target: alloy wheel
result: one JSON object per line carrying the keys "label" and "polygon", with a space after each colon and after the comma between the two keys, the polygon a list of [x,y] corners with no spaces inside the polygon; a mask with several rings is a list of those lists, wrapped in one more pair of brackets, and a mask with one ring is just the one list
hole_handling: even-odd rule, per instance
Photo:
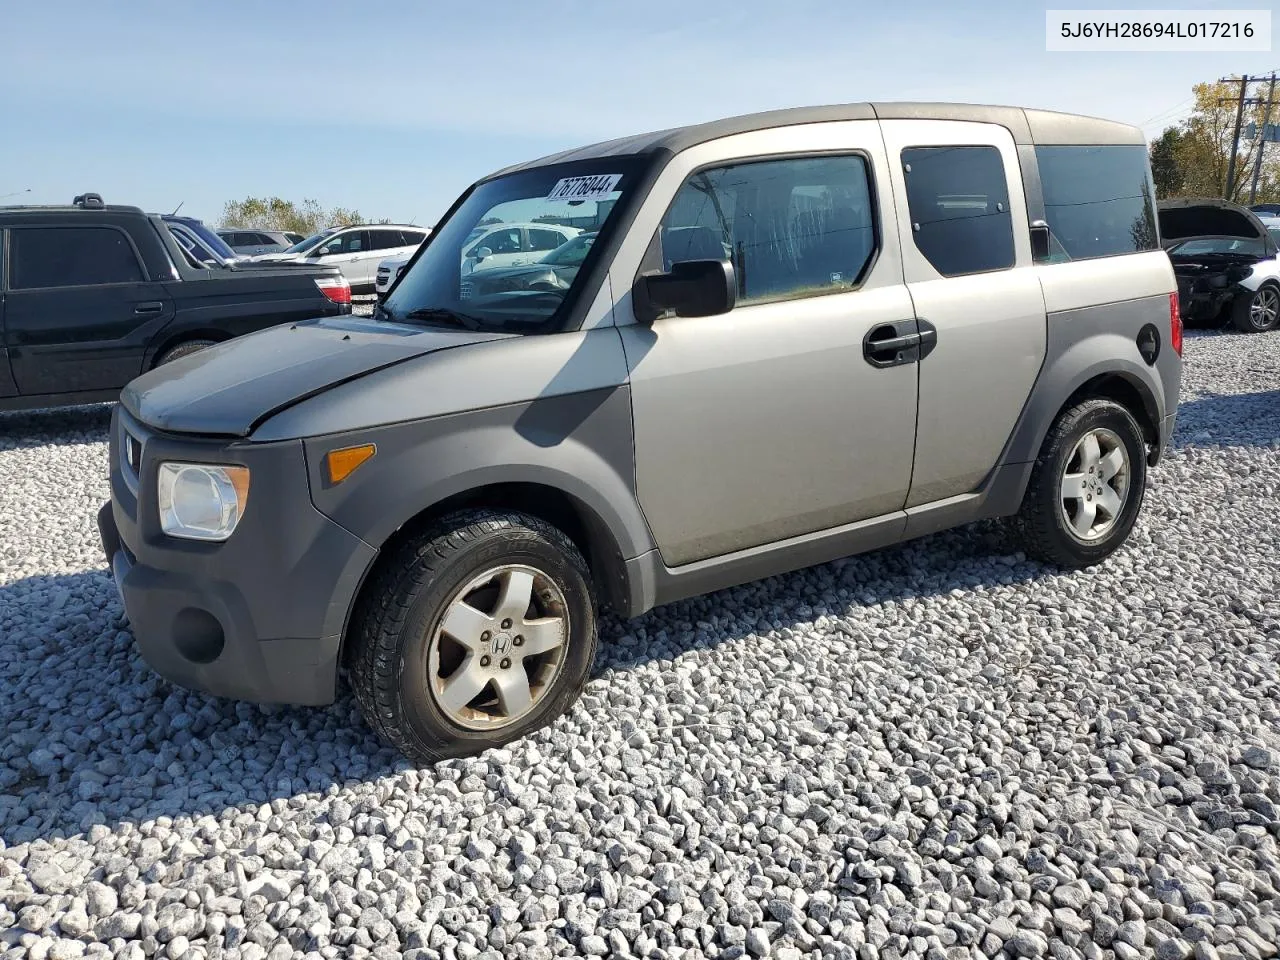
{"label": "alloy wheel", "polygon": [[1067,528],[1081,542],[1094,542],[1106,536],[1115,527],[1129,495],[1131,472],[1128,451],[1120,437],[1109,428],[1096,428],[1087,432],[1077,443],[1067,461],[1061,483],[1061,509]]}
{"label": "alloy wheel", "polygon": [[531,713],[552,686],[561,666],[570,633],[569,612],[563,593],[551,577],[532,566],[511,564],[494,567],[471,580],[452,595],[430,638],[427,657],[428,687],[438,707],[453,723],[470,730],[490,731],[512,724]]}

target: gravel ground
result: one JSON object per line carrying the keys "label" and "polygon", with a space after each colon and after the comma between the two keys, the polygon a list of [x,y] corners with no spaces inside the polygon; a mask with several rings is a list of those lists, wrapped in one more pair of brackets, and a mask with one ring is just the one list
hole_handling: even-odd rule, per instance
{"label": "gravel ground", "polygon": [[628,623],[606,622],[596,677],[571,715],[510,749],[417,770],[374,741],[346,693],[328,710],[266,709],[179,691],[153,676],[136,655],[97,545],[92,515],[107,493],[103,408],[0,419],[0,951],[7,957],[287,957],[544,958],[553,956],[951,958],[1012,957],[1272,957],[1280,934],[1280,762],[1278,557],[1280,465],[1280,335],[1189,337],[1184,398],[1174,451],[1160,468],[1133,544],[1101,568],[1063,576],[1005,551],[995,527],[973,528],[673,605]]}

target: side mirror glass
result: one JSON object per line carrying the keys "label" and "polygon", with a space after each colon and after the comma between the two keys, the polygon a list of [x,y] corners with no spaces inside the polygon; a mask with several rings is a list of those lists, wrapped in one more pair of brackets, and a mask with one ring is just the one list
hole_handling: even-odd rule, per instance
{"label": "side mirror glass", "polygon": [[1030,234],[1031,248],[1033,261],[1043,261],[1048,259],[1050,254],[1050,228],[1045,220],[1037,220],[1030,223]]}
{"label": "side mirror glass", "polygon": [[720,315],[731,311],[736,304],[737,284],[734,267],[728,259],[716,260],[692,260],[673,263],[669,272],[643,276],[638,280],[635,299],[637,317],[646,323],[652,323],[659,315],[669,310],[682,317],[696,317]]}
{"label": "side mirror glass", "polygon": [[478,262],[492,255],[492,250],[487,247],[480,247],[472,251],[472,257]]}

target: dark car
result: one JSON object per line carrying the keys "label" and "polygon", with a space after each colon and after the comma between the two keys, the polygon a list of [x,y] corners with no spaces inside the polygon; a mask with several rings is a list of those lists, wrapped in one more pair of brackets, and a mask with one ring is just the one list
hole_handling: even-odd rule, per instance
{"label": "dark car", "polygon": [[1158,214],[1161,240],[1177,275],[1182,316],[1189,325],[1232,326],[1243,332],[1263,332],[1280,327],[1280,264],[1276,240],[1255,212],[1226,200],[1208,198],[1170,200],[1159,203]]}
{"label": "dark car", "polygon": [[243,228],[224,228],[216,231],[217,235],[238,254],[251,256],[282,251],[306,239],[300,234],[284,231]]}
{"label": "dark car", "polygon": [[149,369],[212,344],[277,324],[350,313],[350,286],[335,268],[323,267],[209,264],[188,252],[170,232],[184,227],[131,206],[104,205],[97,195],[85,195],[66,207],[0,207],[0,409],[7,410],[114,401],[125,384]]}
{"label": "dark car", "polygon": [[166,223],[180,225],[197,236],[204,246],[216,253],[221,260],[228,261],[236,261],[241,255],[231,248],[218,232],[211,229],[202,221],[197,218],[182,216],[175,214],[165,214],[160,216]]}
{"label": "dark car", "polygon": [[567,290],[572,284],[596,237],[595,233],[579,234],[559,245],[535,263],[509,267],[476,271],[461,281],[461,298],[481,297],[496,293],[520,290]]}

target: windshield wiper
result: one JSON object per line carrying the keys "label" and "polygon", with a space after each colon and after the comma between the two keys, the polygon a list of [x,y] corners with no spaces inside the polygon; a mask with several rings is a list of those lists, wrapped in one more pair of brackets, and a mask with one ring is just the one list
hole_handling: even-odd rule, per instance
{"label": "windshield wiper", "polygon": [[469,330],[480,330],[482,321],[470,315],[446,308],[436,307],[426,307],[412,310],[397,319],[401,321],[420,321],[442,323],[446,325],[453,325]]}

